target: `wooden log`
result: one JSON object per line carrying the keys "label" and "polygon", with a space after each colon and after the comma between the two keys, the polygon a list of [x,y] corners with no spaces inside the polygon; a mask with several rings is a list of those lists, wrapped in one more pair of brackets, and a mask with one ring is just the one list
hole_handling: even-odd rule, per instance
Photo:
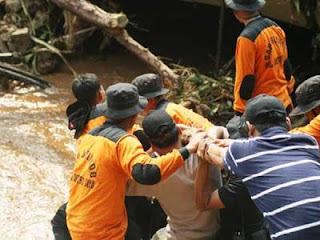
{"label": "wooden log", "polygon": [[[117,41],[134,54],[139,58],[149,65],[156,71],[160,74],[164,81],[168,83],[168,80],[172,85],[176,84],[179,76],[176,74],[166,65],[157,57],[131,37],[124,28],[128,21],[125,15],[121,13],[119,14],[114,14],[108,13],[94,5],[86,1],[82,0],[50,0],[59,6],[67,10],[93,24],[105,29],[109,35],[114,37]],[[125,16],[126,22],[124,19]]]}

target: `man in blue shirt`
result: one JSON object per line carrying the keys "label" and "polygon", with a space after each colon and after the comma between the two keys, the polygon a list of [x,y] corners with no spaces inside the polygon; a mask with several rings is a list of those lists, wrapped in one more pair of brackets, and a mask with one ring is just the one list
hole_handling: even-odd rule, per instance
{"label": "man in blue shirt", "polygon": [[[286,116],[286,110],[283,104],[275,97],[264,95],[259,95],[248,102],[245,113],[246,122],[248,126],[250,138],[246,140],[213,141],[209,139],[204,140],[199,147],[198,152],[199,157],[215,165],[227,169],[240,178],[247,187],[251,198],[269,222],[271,238],[279,240],[299,240],[303,239],[316,240],[320,239],[320,157],[319,146],[313,137],[302,134],[289,134],[290,121]],[[219,203],[219,195],[214,191],[208,199],[209,205]]]}

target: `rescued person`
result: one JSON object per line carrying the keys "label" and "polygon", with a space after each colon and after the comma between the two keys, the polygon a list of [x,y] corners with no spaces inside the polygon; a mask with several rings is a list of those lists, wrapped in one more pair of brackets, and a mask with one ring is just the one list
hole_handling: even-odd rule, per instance
{"label": "rescued person", "polygon": [[[218,239],[214,237],[219,229],[219,214],[218,210],[212,210],[205,212],[200,212],[196,207],[194,196],[194,187],[195,177],[198,165],[197,154],[191,154],[182,167],[178,169],[175,173],[162,182],[152,186],[142,185],[133,181],[128,182],[126,195],[131,196],[141,196],[154,197],[158,200],[168,217],[167,219],[168,223],[166,227],[160,230],[154,235],[153,240],[195,240]],[[181,140],[179,130],[176,124],[166,111],[162,110],[150,111],[143,121],[142,125],[144,131],[151,141],[153,155],[158,157],[173,151],[175,149],[179,149],[183,146]],[[221,181],[220,170],[215,167],[211,167],[209,176],[210,180],[210,185],[208,189],[212,191],[221,186]]]}

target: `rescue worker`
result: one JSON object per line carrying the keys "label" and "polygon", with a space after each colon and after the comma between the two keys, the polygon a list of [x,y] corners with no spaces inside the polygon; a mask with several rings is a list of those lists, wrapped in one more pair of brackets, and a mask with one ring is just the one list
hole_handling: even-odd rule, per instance
{"label": "rescue worker", "polygon": [[309,120],[309,124],[303,127],[296,128],[291,131],[291,133],[304,133],[315,137],[320,146],[320,74],[310,78],[305,81],[297,88],[296,93],[296,97],[297,105],[290,115],[291,116],[296,116],[305,114]]}
{"label": "rescue worker", "polygon": [[[318,240],[320,233],[320,190],[319,186],[320,176],[320,159],[319,146],[314,138],[305,134],[289,134],[288,129],[292,128],[286,110],[282,102],[275,97],[262,94],[252,99],[248,102],[244,116],[249,130],[250,139],[244,139],[240,141],[230,141],[225,147],[219,147],[212,139],[206,139],[199,145],[198,156],[211,164],[224,168],[240,178],[247,187],[251,198],[269,223],[270,239],[293,240],[307,239],[312,240]],[[206,194],[204,205],[211,208],[218,204],[222,204],[216,191],[211,194]]]}
{"label": "rescue worker", "polygon": [[[195,177],[198,165],[198,159],[196,154],[191,154],[188,160],[185,161],[184,165],[167,179],[160,183],[152,186],[142,185],[133,181],[128,182],[126,196],[140,196],[155,197],[160,203],[168,217],[168,223],[166,227],[162,228],[153,236],[152,240],[196,240],[217,239],[215,236],[219,229],[219,210],[212,210],[204,212],[200,212],[196,207],[194,196],[194,187]],[[178,149],[182,147],[182,141],[179,129],[170,116],[163,110],[156,110],[150,112],[144,119],[142,125],[144,131],[149,138],[152,144],[153,156],[161,156],[166,154],[174,149]],[[221,176],[218,167],[210,166],[210,184],[208,189],[214,190],[221,186]]]}
{"label": "rescue worker", "polygon": [[292,72],[290,63],[288,57],[288,52],[286,42],[286,37],[284,32],[278,24],[271,20],[260,15],[259,11],[265,4],[266,0],[225,0],[226,5],[232,9],[237,20],[245,25],[244,29],[237,40],[235,57],[236,71],[234,93],[234,103],[233,107],[236,115],[240,115],[244,114],[246,102],[253,97],[263,93],[274,96],[283,102],[288,112],[292,111],[292,101],[290,95],[293,91],[295,81]]}
{"label": "rescue worker", "polygon": [[206,134],[201,132],[194,136],[186,146],[158,158],[151,158],[143,149],[142,145],[136,137],[128,132],[135,123],[137,116],[147,105],[147,99],[139,96],[137,88],[131,84],[120,83],[110,86],[107,90],[106,116],[108,120],[105,124],[93,130],[81,138],[78,145],[76,163],[70,181],[69,201],[67,207],[67,223],[72,239],[108,239],[113,240],[124,239],[127,226],[127,219],[124,201],[125,188],[128,177],[141,184],[155,184],[165,179],[173,173],[184,164],[184,160],[188,158],[190,154],[195,152],[199,142]]}
{"label": "rescue worker", "polygon": [[146,97],[148,100],[148,105],[144,111],[144,115],[145,114],[152,110],[165,110],[172,118],[177,124],[182,124],[196,128],[203,129],[208,132],[208,135],[213,138],[228,138],[228,134],[227,130],[223,127],[214,126],[210,121],[198,114],[193,112],[193,111],[182,106],[169,101],[163,97],[168,93],[169,89],[163,87],[163,82],[161,78],[158,74],[148,73],[149,74],[144,74],[137,77],[131,83],[137,87],[140,95]]}
{"label": "rescue worker", "polygon": [[103,114],[101,110],[97,105],[105,101],[105,92],[103,87],[100,83],[96,75],[91,73],[87,73],[78,76],[72,83],[72,91],[77,101],[68,106],[66,113],[67,113],[69,124],[68,122],[68,126],[70,130],[75,130],[75,139],[78,139],[79,137],[84,135],[94,128],[102,125],[106,121],[106,117]]}
{"label": "rescue worker", "polygon": [[[68,126],[70,130],[75,130],[74,138],[78,140],[76,142],[77,144],[79,139],[93,129],[104,124],[107,118],[103,114],[101,105],[105,100],[105,92],[103,87],[100,83],[98,77],[94,74],[90,73],[82,74],[75,78],[72,84],[72,91],[77,101],[68,106],[66,111],[68,119]],[[66,210],[67,202],[60,207],[51,221],[52,226],[54,235],[56,240],[71,240],[71,239],[66,223]]]}

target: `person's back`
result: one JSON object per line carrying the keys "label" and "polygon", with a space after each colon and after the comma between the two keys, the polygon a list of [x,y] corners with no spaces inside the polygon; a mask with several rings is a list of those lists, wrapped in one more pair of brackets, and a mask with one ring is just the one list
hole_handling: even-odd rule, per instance
{"label": "person's back", "polygon": [[[192,154],[181,168],[161,183],[151,186],[146,186],[130,181],[128,182],[127,195],[136,196],[142,196],[155,197],[159,202],[168,217],[168,223],[166,229],[161,229],[154,235],[153,239],[181,240],[210,239],[214,238],[215,234],[219,229],[218,218],[218,210],[213,210],[205,212],[201,212],[196,208],[194,190],[195,179],[198,166],[198,159],[196,155]],[[143,121],[142,125],[145,133],[150,140],[154,157],[161,156],[166,154],[174,149],[179,149],[183,145],[182,141],[185,137],[180,138],[179,129],[171,116],[164,110],[156,110],[150,112]],[[211,167],[209,177],[211,181],[209,190],[216,189],[221,186],[221,178],[219,170],[215,167]]]}
{"label": "person's back", "polygon": [[[203,212],[198,210],[195,203],[194,188],[195,179],[198,165],[198,160],[196,155],[191,155],[184,165],[166,180],[154,186],[146,186],[129,181],[127,191],[128,195],[155,197],[159,202],[168,217],[167,219],[168,223],[164,235],[167,240],[212,239],[219,229],[219,210],[211,210]],[[211,167],[209,176],[211,184],[210,189],[216,189],[221,186],[220,172],[216,167]]]}
{"label": "person's back", "polygon": [[267,18],[259,16],[248,24],[240,35],[237,41],[236,59],[237,71],[235,86],[235,96],[234,109],[239,112],[244,112],[245,106],[245,101],[260,94],[265,93],[276,97],[282,101],[286,108],[292,104],[290,94],[293,90],[294,80],[292,76],[292,72],[288,56],[285,33],[277,23]]}
{"label": "person's back", "polygon": [[291,134],[287,132],[290,127],[290,120],[287,116],[286,109],[279,99],[266,95],[259,95],[249,101],[244,114],[250,138],[246,140],[232,141],[228,148],[220,147],[208,140],[203,143],[210,145],[206,149],[202,142],[199,147],[199,155],[215,165],[228,170],[240,178],[247,187],[251,198],[269,223],[271,239],[290,240],[299,240],[303,239],[314,240],[320,239],[320,190],[319,186],[320,178],[320,157],[319,146],[313,137],[303,134]]}
{"label": "person's back", "polygon": [[277,98],[265,95],[261,95],[248,102],[245,114],[250,136],[254,137],[247,140],[234,141],[226,152],[224,160],[225,167],[233,173],[241,178],[243,183],[248,187],[251,198],[263,214],[270,224],[270,234],[272,239],[288,239],[293,240],[304,239],[317,240],[320,233],[320,190],[319,186],[320,178],[320,156],[319,147],[316,141],[313,137],[303,134],[288,134],[289,121],[286,117],[286,111],[283,105]]}
{"label": "person's back", "polygon": [[[84,136],[78,146],[78,153],[77,162],[70,183],[70,195],[67,207],[67,214],[68,228],[75,236],[79,235],[83,239],[97,239],[104,236],[108,236],[112,239],[123,239],[127,223],[126,220],[126,213],[124,203],[124,190],[127,179],[127,175],[119,169],[119,164],[115,149],[118,140],[128,134],[119,128],[107,127],[109,128],[98,128],[93,132]],[[95,176],[109,176],[99,181]],[[118,135],[120,138],[112,138],[112,135]],[[82,165],[88,165],[89,171]],[[110,135],[112,128],[114,132]]]}
{"label": "person's back", "polygon": [[[270,223],[270,230],[272,239],[317,239],[320,233],[320,190],[319,186],[320,176],[320,157],[318,147],[314,139],[306,135],[296,134],[292,135],[288,134],[281,128],[273,128],[263,133],[261,137],[244,142],[231,144],[230,149],[236,164],[247,170],[244,172],[235,172],[235,174],[239,174],[249,190],[251,197],[256,204]],[[303,231],[304,228],[309,230]]]}
{"label": "person's back", "polygon": [[165,110],[173,119],[177,124],[183,124],[191,127],[200,128],[206,130],[208,130],[214,127],[212,123],[202,116],[183,106],[172,102],[168,102],[170,101],[163,99],[161,100],[160,100],[156,107],[157,110]]}

